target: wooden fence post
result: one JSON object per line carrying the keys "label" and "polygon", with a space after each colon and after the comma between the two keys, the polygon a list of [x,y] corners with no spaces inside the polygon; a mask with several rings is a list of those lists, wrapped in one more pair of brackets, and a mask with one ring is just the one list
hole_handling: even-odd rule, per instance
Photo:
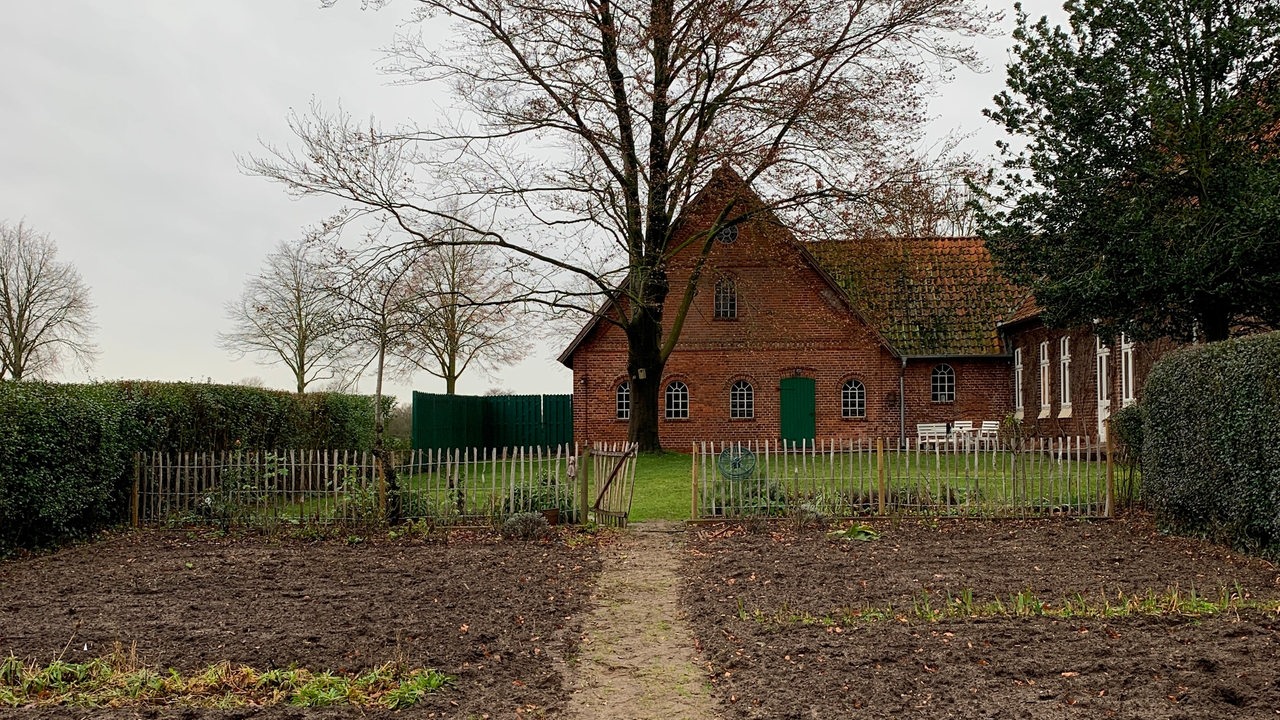
{"label": "wooden fence post", "polygon": [[1114,499],[1115,495],[1114,472],[1113,457],[1114,443],[1110,417],[1103,422],[1106,433],[1106,494],[1104,512],[1105,517],[1110,518],[1114,517]]}
{"label": "wooden fence post", "polygon": [[135,529],[140,527],[140,488],[142,457],[141,452],[136,452],[134,458],[134,475],[132,489],[130,506],[131,524]]}
{"label": "wooden fence post", "polygon": [[[385,470],[382,461],[375,452],[372,457],[374,465],[377,471],[379,512],[383,520],[387,521],[387,492]],[[392,453],[391,457],[395,457]]]}
{"label": "wooden fence post", "polygon": [[691,476],[691,512],[690,519],[698,519],[698,476],[697,472],[699,459],[697,442],[692,442],[691,459],[692,463]]}
{"label": "wooden fence post", "polygon": [[578,486],[579,524],[586,524],[589,520],[588,500],[589,480],[591,461],[590,444],[586,443],[577,469],[578,475]]}
{"label": "wooden fence post", "polygon": [[878,510],[880,515],[886,514],[886,493],[887,491],[886,482],[884,452],[884,446],[883,438],[877,438],[877,450],[878,484],[879,488],[878,499]]}

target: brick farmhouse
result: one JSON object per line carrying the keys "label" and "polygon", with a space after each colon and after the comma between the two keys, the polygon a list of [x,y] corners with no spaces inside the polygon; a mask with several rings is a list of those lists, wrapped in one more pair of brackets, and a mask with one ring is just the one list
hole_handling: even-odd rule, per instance
{"label": "brick farmhouse", "polygon": [[[915,438],[918,424],[994,420],[1017,414],[1034,434],[1098,435],[1100,417],[1137,396],[1137,381],[1160,349],[1138,349],[1125,340],[1115,349],[1100,344],[1089,331],[1055,331],[1044,326],[1030,294],[1001,277],[980,239],[943,237],[801,242],[732,171],[721,169],[689,204],[676,225],[676,245],[693,248],[675,255],[668,267],[671,288],[682,288],[692,270],[698,243],[684,242],[706,233],[729,202],[746,218],[717,234],[679,340],[663,371],[658,416],[663,447],[684,449],[694,441],[811,440],[818,438]],[[574,436],[587,442],[626,439],[630,408],[626,337],[608,317],[623,308],[608,303],[592,318],[559,357],[573,372]]]}

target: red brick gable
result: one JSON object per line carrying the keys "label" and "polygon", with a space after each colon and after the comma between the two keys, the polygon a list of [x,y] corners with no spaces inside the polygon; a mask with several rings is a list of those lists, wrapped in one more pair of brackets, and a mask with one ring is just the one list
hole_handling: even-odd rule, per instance
{"label": "red brick gable", "polygon": [[[714,242],[706,260],[695,299],[680,341],[682,347],[695,343],[730,343],[741,347],[762,346],[778,336],[793,336],[809,323],[810,318],[787,313],[784,308],[771,301],[759,305],[758,299],[775,296],[780,292],[805,295],[817,294],[832,312],[844,317],[837,323],[829,318],[809,329],[818,336],[827,336],[836,325],[859,328],[858,332],[893,353],[893,349],[850,303],[847,295],[741,177],[727,167],[721,167],[691,201],[675,224],[673,245],[675,251],[667,266],[671,288],[663,323],[669,328],[688,277],[708,231],[721,216],[734,227],[735,238],[732,243]],[[620,309],[628,305],[623,287],[600,308],[557,359],[572,369],[574,353],[589,339],[605,330]],[[742,303],[742,316],[737,323],[711,322],[712,298],[717,280],[735,280]],[[806,305],[804,300],[791,309]]]}

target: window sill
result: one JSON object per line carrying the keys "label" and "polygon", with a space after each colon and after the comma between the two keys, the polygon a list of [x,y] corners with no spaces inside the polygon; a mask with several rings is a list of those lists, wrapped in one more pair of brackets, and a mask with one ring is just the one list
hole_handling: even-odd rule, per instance
{"label": "window sill", "polygon": [[627,418],[615,418],[615,422],[620,423],[629,423],[631,419]]}
{"label": "window sill", "polygon": [[937,405],[955,405],[955,399],[951,399],[949,400],[931,400],[931,403]]}
{"label": "window sill", "polygon": [[1036,419],[1048,419],[1051,415],[1051,410],[1049,406],[1042,406],[1038,415]]}
{"label": "window sill", "polygon": [[680,418],[669,418],[665,417],[661,420],[664,422],[680,423],[689,422],[690,418],[686,417]]}
{"label": "window sill", "polygon": [[1122,408],[1126,408],[1136,404],[1136,399],[1125,399],[1122,403]]}
{"label": "window sill", "polygon": [[736,316],[734,317],[713,317],[713,322],[737,322],[740,318]]}
{"label": "window sill", "polygon": [[1069,405],[1064,405],[1061,409],[1057,417],[1060,419],[1066,419],[1072,417],[1072,407]]}
{"label": "window sill", "polygon": [[1014,419],[1020,421],[1024,419],[1024,409],[1016,409],[1014,413]]}
{"label": "window sill", "polygon": [[840,421],[849,422],[866,422],[868,418],[864,415],[860,416],[842,416]]}
{"label": "window sill", "polygon": [[733,423],[754,422],[757,420],[754,416],[752,417],[747,417],[729,418],[729,422]]}

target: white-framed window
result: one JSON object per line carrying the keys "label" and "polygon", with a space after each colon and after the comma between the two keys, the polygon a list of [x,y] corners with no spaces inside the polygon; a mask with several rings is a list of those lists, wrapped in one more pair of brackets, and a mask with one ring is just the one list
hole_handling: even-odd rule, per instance
{"label": "white-framed window", "polygon": [[956,384],[956,378],[954,369],[950,365],[942,364],[934,367],[931,374],[931,398],[932,402],[947,403],[955,402]]}
{"label": "white-framed window", "polygon": [[858,379],[848,379],[843,384],[841,392],[841,398],[842,418],[862,418],[866,416],[866,392],[864,384]]}
{"label": "white-framed window", "polygon": [[623,382],[617,387],[615,395],[616,403],[616,418],[620,420],[626,420],[630,418],[631,400],[629,382]]}
{"label": "white-framed window", "polygon": [[1060,340],[1059,366],[1060,406],[1062,416],[1069,416],[1072,403],[1071,392],[1070,369],[1071,359],[1070,340],[1069,336],[1062,336]]}
{"label": "white-framed window", "polygon": [[664,393],[665,407],[664,415],[667,420],[684,419],[689,419],[689,389],[685,383],[677,380],[668,384]]}
{"label": "white-framed window", "polygon": [[1046,339],[1039,344],[1039,358],[1040,418],[1048,417],[1051,404],[1050,379],[1049,343]]}
{"label": "white-framed window", "polygon": [[1122,407],[1128,407],[1136,402],[1136,393],[1134,369],[1134,344],[1131,338],[1126,334],[1122,333],[1120,337],[1121,365]]}
{"label": "white-framed window", "polygon": [[1097,390],[1098,424],[1099,440],[1106,441],[1106,422],[1110,415],[1111,397],[1109,364],[1110,348],[1099,338],[1095,337],[1095,353],[1096,357],[1095,374]]}
{"label": "white-framed window", "polygon": [[714,292],[714,319],[737,319],[737,305],[736,282],[731,278],[723,278],[716,281]]}
{"label": "white-framed window", "polygon": [[732,385],[730,391],[730,419],[749,419],[754,417],[754,390],[752,384],[746,380],[737,380]]}
{"label": "white-framed window", "polygon": [[1024,374],[1022,348],[1015,348],[1014,353],[1014,404],[1015,414],[1021,418],[1024,409],[1023,386]]}

